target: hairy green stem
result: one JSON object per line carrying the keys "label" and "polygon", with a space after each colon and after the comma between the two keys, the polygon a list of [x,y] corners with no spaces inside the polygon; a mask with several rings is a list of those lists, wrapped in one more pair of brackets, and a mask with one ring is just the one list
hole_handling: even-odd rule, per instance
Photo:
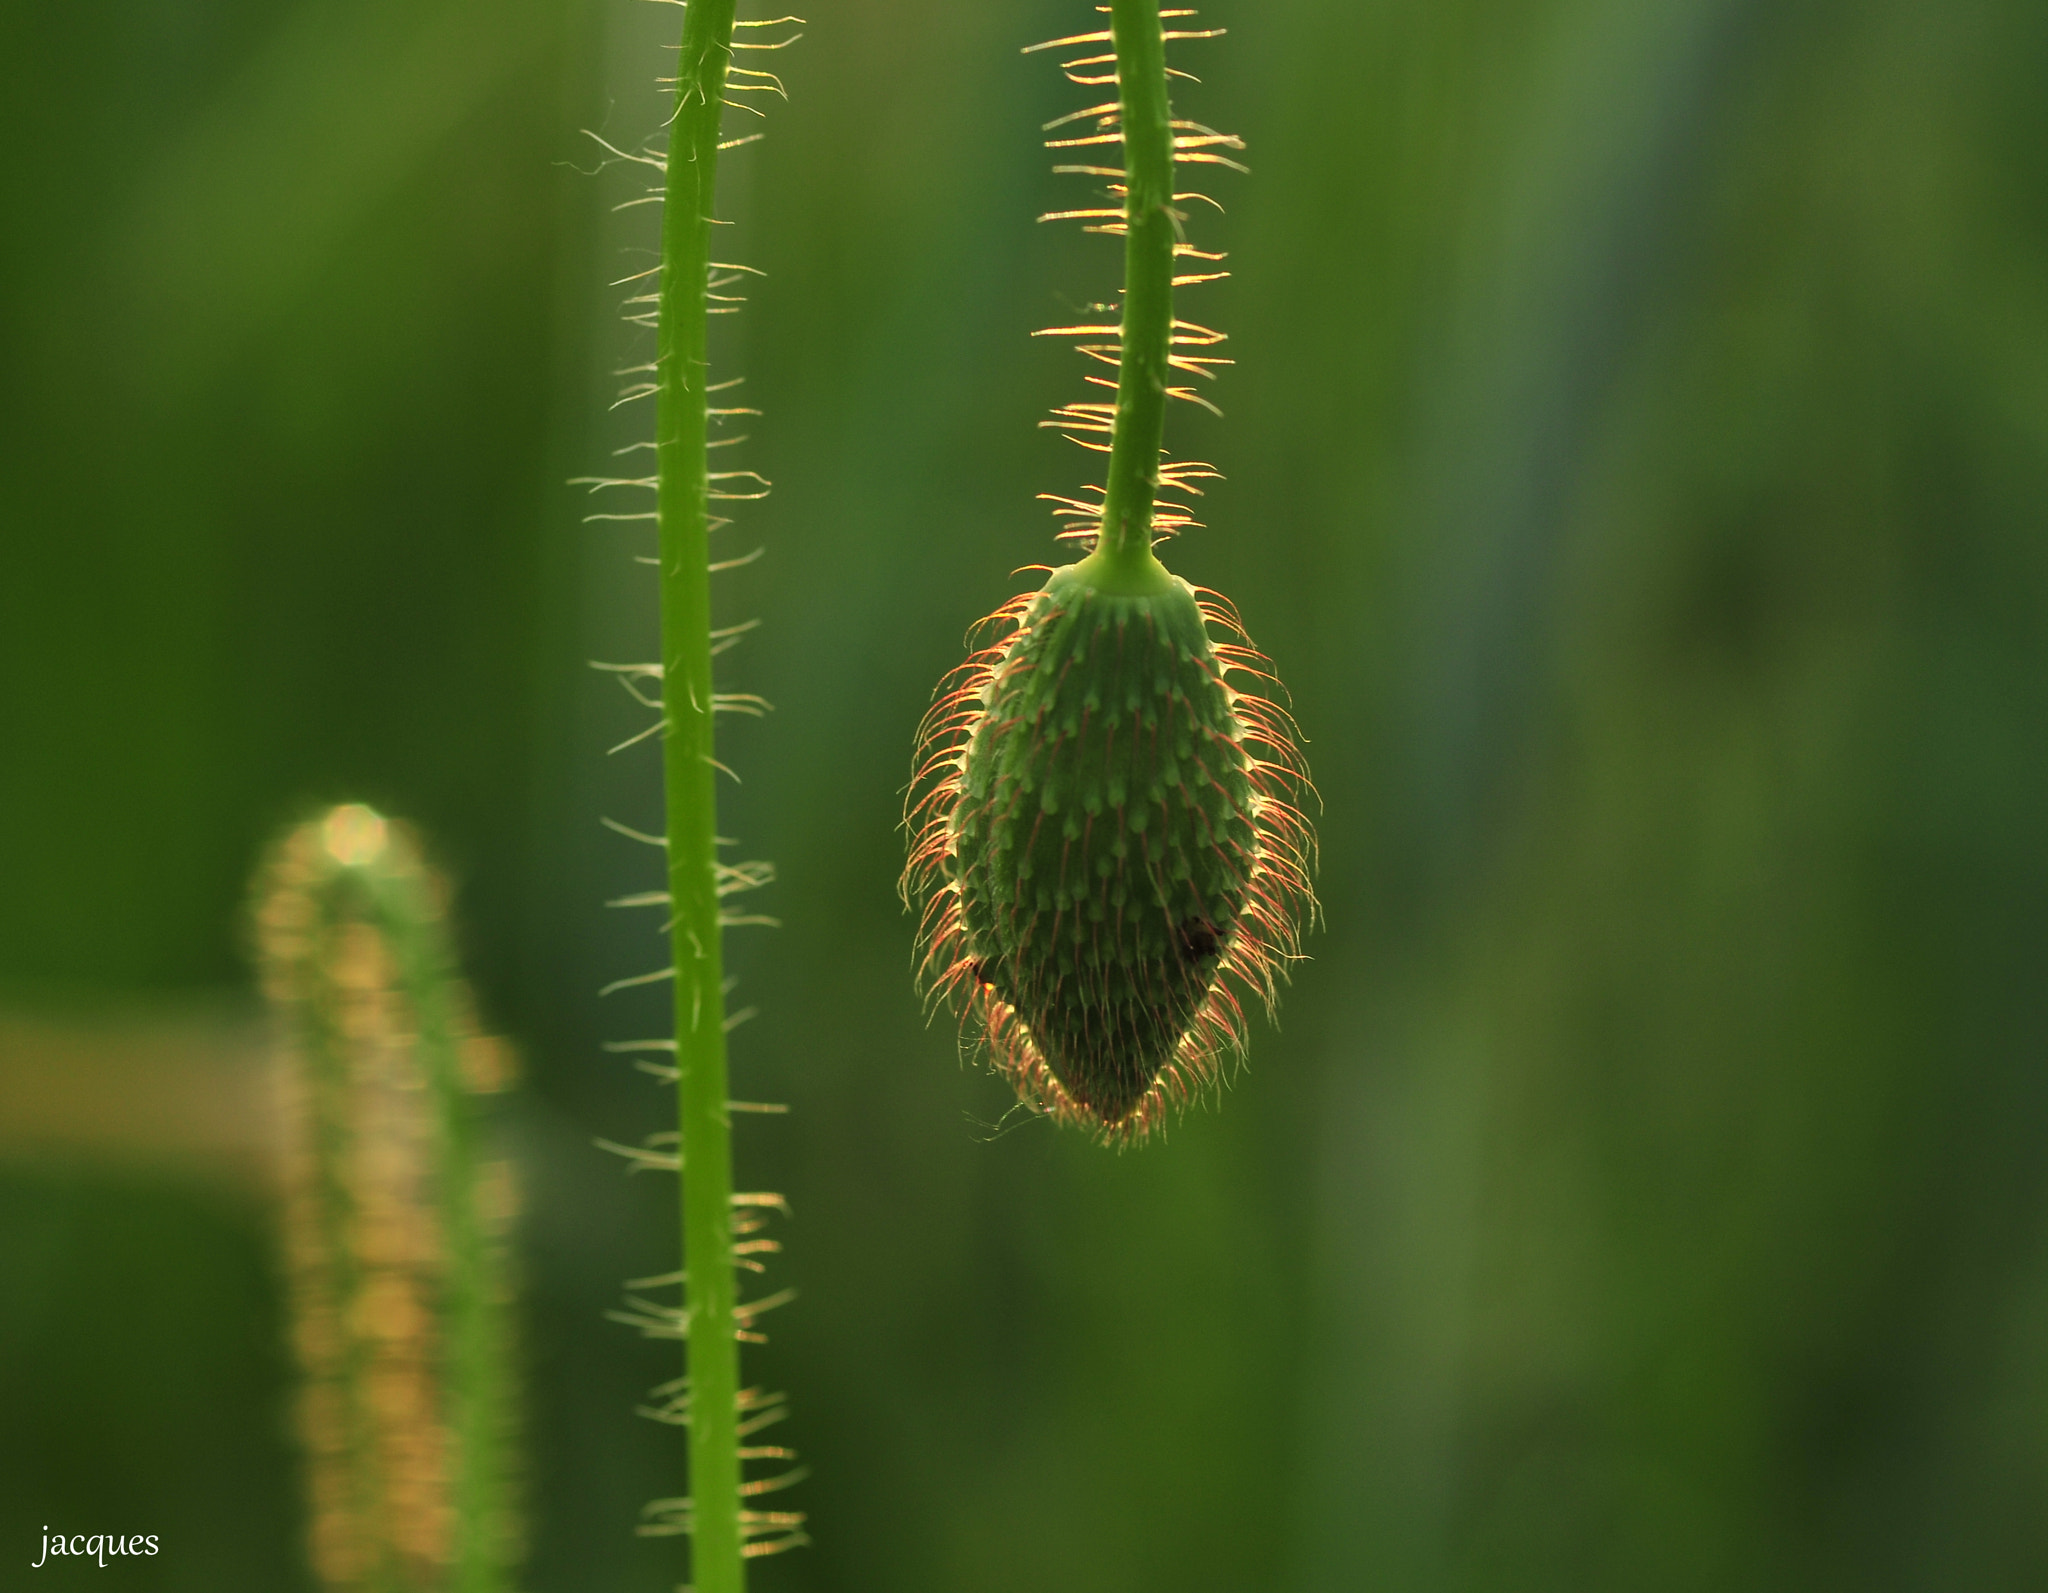
{"label": "hairy green stem", "polygon": [[1100,573],[1120,582],[1157,580],[1151,535],[1167,404],[1176,221],[1172,208],[1174,163],[1163,33],[1158,0],[1114,0],[1111,8],[1126,172],[1126,251],[1117,401],[1102,526],[1093,560]]}
{"label": "hairy green stem", "polygon": [[477,1094],[506,1086],[502,1049],[476,1035],[445,922],[442,887],[403,828],[356,804],[290,830],[274,849],[259,884],[256,913],[266,983],[288,1042],[289,1163],[286,1228],[296,1342],[305,1375],[300,1424],[308,1452],[313,1560],[325,1587],[503,1593],[516,1551],[510,1446],[513,1417],[504,1261],[505,1185],[484,1155],[488,1126]]}
{"label": "hairy green stem", "polygon": [[438,1106],[441,1219],[446,1258],[447,1406],[453,1453],[451,1482],[452,1532],[450,1593],[496,1593],[507,1586],[505,1543],[510,1482],[505,1444],[509,1366],[501,1288],[483,1214],[478,1208],[481,1161],[478,1123],[463,1065],[458,973],[427,875],[416,867],[364,871],[377,918],[387,937],[398,980],[412,1010],[420,1068]]}
{"label": "hairy green stem", "polygon": [[669,888],[671,893],[689,1411],[692,1585],[695,1593],[737,1593],[744,1587],[737,1440],[738,1363],[731,1225],[732,1176],[718,895],[715,874],[715,778],[709,596],[706,305],[716,165],[734,22],[735,0],[690,0],[685,15],[666,175],[657,367],[657,433],[660,593],[666,733],[664,759]]}

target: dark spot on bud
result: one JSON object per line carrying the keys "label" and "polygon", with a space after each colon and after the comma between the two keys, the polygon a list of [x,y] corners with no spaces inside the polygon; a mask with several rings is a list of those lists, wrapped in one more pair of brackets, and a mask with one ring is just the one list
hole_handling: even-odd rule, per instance
{"label": "dark spot on bud", "polygon": [[1186,961],[1198,963],[1209,960],[1218,953],[1220,942],[1215,925],[1205,918],[1196,917],[1185,920],[1178,926],[1177,936],[1181,954]]}

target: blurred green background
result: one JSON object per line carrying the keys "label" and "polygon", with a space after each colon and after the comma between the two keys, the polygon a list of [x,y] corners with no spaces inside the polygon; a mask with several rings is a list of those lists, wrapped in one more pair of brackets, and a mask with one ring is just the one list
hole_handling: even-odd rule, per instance
{"label": "blurred green background", "polygon": [[[1215,0],[1183,112],[1247,136],[1252,177],[1216,179],[1234,278],[1188,306],[1232,335],[1222,420],[1176,415],[1175,445],[1226,470],[1175,566],[1232,596],[1292,687],[1322,794],[1326,930],[1225,1105],[1122,1157],[1032,1123],[996,1137],[1006,1095],[920,1017],[895,881],[912,728],[967,626],[1054,549],[1038,492],[1074,486],[1088,463],[1033,423],[1083,372],[1029,332],[1112,290],[1114,250],[1032,220],[1082,192],[1050,174],[1034,128],[1083,101],[1023,44],[1090,25],[1072,1],[811,0],[767,138],[726,168],[732,256],[770,271],[722,351],[766,415],[741,459],[778,483],[732,530],[724,613],[763,620],[725,672],[780,711],[732,730],[729,832],[780,865],[780,933],[737,939],[740,1086],[795,1111],[741,1125],[741,1181],[788,1192],[790,1307],[749,1367],[793,1395],[816,1546],[757,1572],[775,1590],[2004,1590],[2048,1585],[2048,8],[2006,0]],[[653,1593],[680,1580],[679,1548],[630,1535],[641,1502],[678,1489],[675,1435],[630,1414],[672,1355],[600,1320],[623,1278],[671,1265],[669,1194],[589,1146],[658,1129],[667,1096],[598,1046],[658,1020],[659,996],[594,994],[660,954],[649,924],[599,905],[648,881],[647,855],[596,823],[655,821],[655,757],[602,754],[644,717],[583,661],[646,656],[653,619],[638,527],[582,526],[577,476],[641,433],[610,372],[640,358],[605,284],[646,266],[653,214],[580,128],[629,146],[655,134],[674,9],[619,0],[23,0],[0,11],[0,1562],[33,1561],[41,1530],[160,1533],[156,1561],[35,1573],[213,1593],[303,1588],[269,1199],[247,1110],[259,1044],[238,901],[261,842],[315,801],[361,798],[419,821],[458,880],[466,952],[489,1020],[521,1046],[532,1589]]]}

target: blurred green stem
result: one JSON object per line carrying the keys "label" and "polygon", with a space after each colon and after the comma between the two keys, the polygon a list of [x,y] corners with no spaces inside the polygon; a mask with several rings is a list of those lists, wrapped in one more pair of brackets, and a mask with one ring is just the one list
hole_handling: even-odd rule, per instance
{"label": "blurred green stem", "polygon": [[446,1255],[447,1407],[454,1462],[450,1483],[453,1531],[451,1593],[496,1593],[507,1586],[504,1543],[510,1479],[504,1446],[509,1352],[490,1249],[478,1204],[481,1168],[476,1113],[462,1064],[462,1028],[454,997],[460,977],[429,879],[421,868],[395,866],[361,871],[415,1023],[420,1069],[437,1104],[442,1235]]}
{"label": "blurred green stem", "polygon": [[312,1559],[326,1588],[499,1593],[510,1585],[517,1536],[513,1510],[511,1354],[502,1248],[506,1190],[483,1160],[487,1126],[477,1094],[505,1086],[491,1043],[475,1035],[443,908],[444,891],[404,828],[351,803],[282,836],[259,880],[256,908],[266,986],[290,1043],[286,1234],[297,1348],[305,1375],[300,1424],[308,1458]]}
{"label": "blurred green stem", "polygon": [[695,1593],[738,1593],[744,1586],[736,1425],[738,1372],[731,1228],[732,1179],[718,894],[716,888],[714,754],[708,554],[709,506],[706,331],[711,214],[735,0],[691,0],[685,13],[666,177],[659,318],[657,442],[661,627],[664,676],[666,834],[671,895],[689,1410],[692,1585]]}
{"label": "blurred green stem", "polygon": [[1112,582],[1151,584],[1162,577],[1151,549],[1154,500],[1157,494],[1168,382],[1176,228],[1172,210],[1174,169],[1163,33],[1158,0],[1113,0],[1111,15],[1124,143],[1127,229],[1120,360],[1114,428],[1101,534],[1089,563]]}

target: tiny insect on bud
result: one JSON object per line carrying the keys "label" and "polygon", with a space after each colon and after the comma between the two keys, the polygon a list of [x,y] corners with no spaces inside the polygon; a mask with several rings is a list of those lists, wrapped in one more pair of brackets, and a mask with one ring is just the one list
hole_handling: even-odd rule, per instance
{"label": "tiny insect on bud", "polygon": [[[920,774],[908,816],[916,832],[904,892],[922,906],[927,988],[957,1002],[1026,1103],[1119,1142],[1144,1136],[1174,1102],[1215,1079],[1220,1058],[1243,1049],[1242,1017],[1233,986],[1270,1002],[1313,906],[1313,838],[1295,803],[1307,780],[1285,710],[1231,685],[1232,673],[1270,677],[1225,603],[1164,572],[1145,590],[1104,589],[1086,563],[1054,570],[1040,592],[1014,601],[992,618],[1000,635],[947,679],[924,726]],[[1211,624],[1239,639],[1218,645]]]}

